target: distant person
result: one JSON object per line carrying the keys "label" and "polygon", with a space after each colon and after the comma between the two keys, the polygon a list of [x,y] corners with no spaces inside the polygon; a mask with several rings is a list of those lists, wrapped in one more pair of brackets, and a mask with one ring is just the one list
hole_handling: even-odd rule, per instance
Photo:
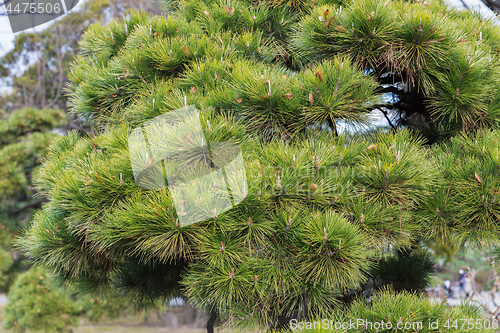
{"label": "distant person", "polygon": [[463,281],[463,290],[465,294],[465,298],[468,299],[472,296],[472,280],[470,274],[467,273],[464,278]]}
{"label": "distant person", "polygon": [[451,289],[451,282],[449,280],[445,280],[443,283],[443,287],[444,291],[446,297],[448,298],[450,297]]}
{"label": "distant person", "polygon": [[461,269],[460,268],[459,273],[458,283],[460,287],[460,296],[461,298],[464,293],[464,281],[465,273],[463,269]]}

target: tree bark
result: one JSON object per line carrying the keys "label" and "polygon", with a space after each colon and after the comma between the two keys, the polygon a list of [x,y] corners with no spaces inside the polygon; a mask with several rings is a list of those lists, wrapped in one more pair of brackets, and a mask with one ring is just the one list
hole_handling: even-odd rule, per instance
{"label": "tree bark", "polygon": [[333,132],[335,136],[338,136],[338,134],[337,130],[336,125],[332,119],[331,118],[327,118],[327,122],[330,128],[331,128],[332,134]]}
{"label": "tree bark", "polygon": [[217,312],[213,311],[215,312],[212,312],[208,320],[207,325],[207,333],[214,333],[214,325],[217,318]]}

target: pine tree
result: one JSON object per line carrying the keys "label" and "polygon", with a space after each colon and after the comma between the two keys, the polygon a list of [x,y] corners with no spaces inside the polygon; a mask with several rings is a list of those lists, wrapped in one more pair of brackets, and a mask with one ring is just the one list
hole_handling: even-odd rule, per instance
{"label": "pine tree", "polygon": [[[80,41],[80,53],[72,66],[68,94],[72,113],[91,120],[99,130],[95,137],[81,138],[74,131],[54,142],[37,177],[36,187],[47,201],[17,244],[35,263],[50,266],[62,281],[89,293],[112,290],[143,306],[177,296],[212,314],[207,327],[210,333],[217,317],[221,323],[242,328],[277,329],[287,325],[288,319],[330,318],[347,294],[358,292],[378,266],[378,258],[392,248],[408,248],[419,241],[433,239],[466,247],[484,247],[499,243],[498,161],[499,31],[493,22],[469,11],[458,12],[437,1],[269,1],[265,2],[184,0],[168,3],[169,13],[164,17],[136,13],[105,25],[93,24]],[[388,121],[388,129],[364,130],[378,109]],[[403,297],[403,313],[419,302]],[[411,282],[397,289],[422,289]],[[340,133],[347,125],[358,130]],[[210,172],[218,179],[203,178]],[[401,254],[399,260],[415,260]],[[363,313],[358,302],[352,306]],[[474,318],[480,314],[464,311]]]}

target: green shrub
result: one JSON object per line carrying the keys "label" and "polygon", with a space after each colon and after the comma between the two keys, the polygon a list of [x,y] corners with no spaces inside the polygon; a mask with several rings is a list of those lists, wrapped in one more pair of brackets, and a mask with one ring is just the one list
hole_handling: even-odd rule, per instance
{"label": "green shrub", "polygon": [[4,310],[4,328],[12,330],[16,332],[34,331],[53,332],[66,332],[75,322],[79,312],[74,303],[65,291],[51,288],[47,286],[48,273],[43,269],[37,268],[33,268],[28,271],[18,276],[8,293],[8,302]]}

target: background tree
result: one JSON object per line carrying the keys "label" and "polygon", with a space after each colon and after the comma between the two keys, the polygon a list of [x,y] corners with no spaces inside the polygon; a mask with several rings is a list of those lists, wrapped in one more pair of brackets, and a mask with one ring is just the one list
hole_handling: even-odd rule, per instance
{"label": "background tree", "polygon": [[16,275],[21,271],[27,269],[27,263],[24,257],[17,251],[12,251],[12,242],[19,229],[26,226],[27,222],[32,218],[34,209],[39,208],[44,199],[34,197],[36,192],[33,188],[33,180],[41,164],[47,148],[57,135],[51,132],[52,129],[65,125],[67,121],[64,111],[51,109],[45,110],[39,110],[31,108],[25,108],[12,112],[7,119],[0,119],[0,247],[1,251],[0,268],[2,275],[0,282],[0,290],[5,293]]}
{"label": "background tree", "polygon": [[[0,293],[6,293],[19,273],[29,268],[27,260],[19,251],[12,249],[12,241],[19,229],[25,227],[27,222],[32,218],[33,211],[40,206],[44,199],[37,196],[32,182],[50,143],[67,128],[77,128],[82,133],[90,132],[88,127],[83,127],[81,121],[74,122],[75,118],[67,115],[67,99],[64,94],[69,66],[78,49],[78,43],[84,30],[93,22],[105,22],[113,17],[125,15],[132,8],[160,14],[159,7],[149,2],[137,1],[133,2],[92,0],[84,3],[80,11],[65,16],[41,32],[20,34],[15,37],[14,48],[0,58],[0,75],[3,87],[12,89],[11,93],[2,94],[0,100],[0,146]],[[97,308],[89,312],[98,313]]]}
{"label": "background tree", "polygon": [[16,332],[36,331],[53,332],[67,332],[68,329],[76,320],[77,309],[67,293],[63,290],[59,289],[49,289],[46,284],[48,276],[46,270],[33,268],[28,271],[20,275],[9,292],[8,296],[9,300],[7,305],[4,310],[4,327],[12,330]]}
{"label": "background tree", "polygon": [[[37,179],[37,188],[47,200],[18,244],[31,259],[54,269],[60,280],[78,286],[85,292],[113,291],[128,296],[140,305],[180,295],[193,304],[212,313],[207,329],[211,333],[216,316],[229,325],[277,329],[285,325],[290,318],[332,317],[338,303],[363,285],[379,257],[391,247],[409,246],[416,240],[434,239],[459,245],[483,247],[499,242],[497,186],[498,158],[498,27],[470,11],[458,12],[438,2],[361,0],[341,3],[334,1],[279,1],[250,3],[242,1],[181,1],[169,3],[171,12],[165,17],[136,13],[105,25],[93,24],[80,41],[80,51],[69,76],[69,102],[74,115],[91,120],[99,130],[96,136],[82,139],[73,131],[53,144]],[[176,110],[195,104],[200,118],[197,135],[177,135],[168,122],[157,121],[148,141],[159,152],[177,151],[174,167],[164,155],[135,151],[129,137],[136,127],[158,117],[174,117]],[[229,177],[232,198],[246,198],[233,209],[223,213],[216,209],[226,190],[215,182],[198,180],[202,171],[223,166],[227,155],[212,152],[233,145],[240,146],[247,174]],[[344,125],[366,126],[374,112],[383,112],[392,130],[340,134]],[[188,209],[199,209],[208,219],[189,225],[181,224]],[[187,200],[174,203],[173,190],[183,183]],[[194,186],[204,187],[203,196],[195,195]],[[413,283],[397,289],[421,289]],[[143,181],[131,167],[141,167]],[[397,260],[408,261],[415,257],[400,255]],[[172,176],[167,189],[159,186]],[[413,305],[404,300],[404,312]],[[189,123],[180,122],[179,128],[189,128]],[[212,153],[202,148],[206,142]],[[152,178],[156,171],[163,177]]]}
{"label": "background tree", "polygon": [[[105,24],[113,18],[125,16],[129,10],[136,9],[155,14],[161,14],[161,7],[154,3],[147,1],[140,1],[126,2],[119,0],[91,0],[83,3],[79,11],[63,17],[42,31],[34,33],[23,33],[16,36],[14,42],[14,47],[0,58],[0,78],[4,87],[8,92],[0,97],[0,106],[9,113],[16,109],[28,107],[42,109],[56,109],[67,110],[67,99],[64,93],[64,89],[68,82],[67,75],[70,65],[78,51],[78,44],[84,31],[93,23],[98,22]],[[82,119],[76,119],[69,117],[69,126],[85,132],[89,128],[82,128]]]}

